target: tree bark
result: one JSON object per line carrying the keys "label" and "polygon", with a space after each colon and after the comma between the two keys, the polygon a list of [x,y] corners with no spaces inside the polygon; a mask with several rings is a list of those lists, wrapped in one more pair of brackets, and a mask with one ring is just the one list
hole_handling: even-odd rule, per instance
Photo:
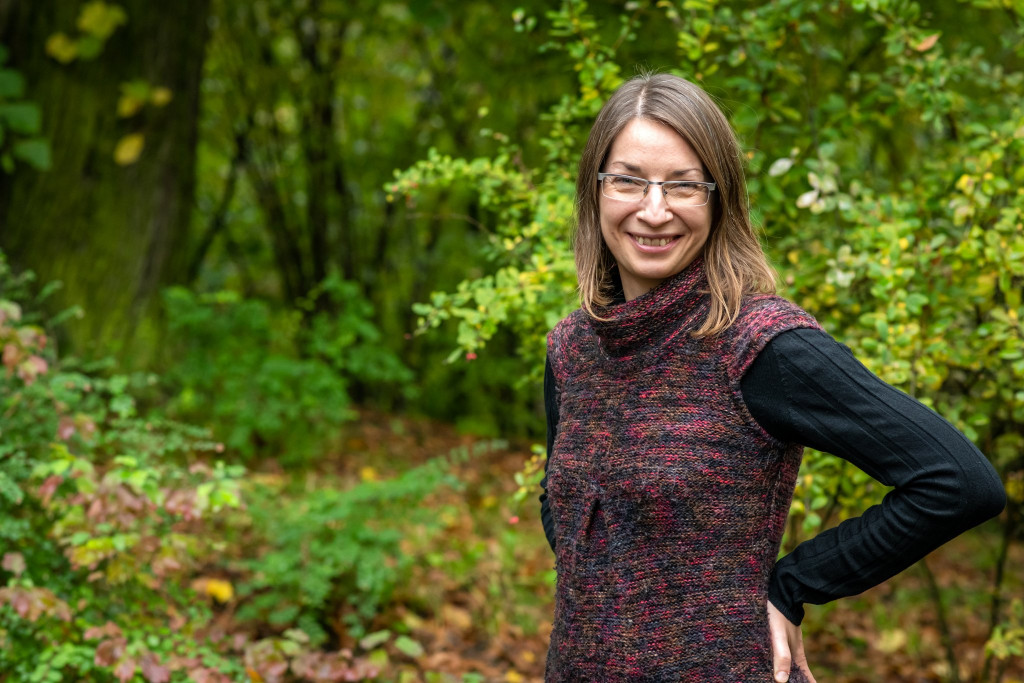
{"label": "tree bark", "polygon": [[[67,340],[77,353],[87,356],[126,355],[138,342],[160,286],[181,280],[188,268],[186,242],[194,193],[200,81],[207,36],[209,0],[152,3],[145,0],[119,0],[129,19],[112,34],[97,59],[60,64],[45,53],[46,39],[59,31],[74,37],[80,3],[18,2],[4,6],[0,19],[0,40],[10,48],[11,65],[25,75],[29,98],[42,107],[44,134],[52,145],[52,169],[44,173],[21,167],[11,176],[0,176],[0,244],[16,267],[35,270],[41,281],[62,280],[65,287],[55,296],[54,306],[82,305],[86,315],[66,329]],[[172,100],[163,107],[147,105],[138,114],[126,118],[117,116],[121,84],[138,79],[172,91]],[[115,146],[126,134],[144,134],[145,145],[137,162],[122,167],[114,161]]]}

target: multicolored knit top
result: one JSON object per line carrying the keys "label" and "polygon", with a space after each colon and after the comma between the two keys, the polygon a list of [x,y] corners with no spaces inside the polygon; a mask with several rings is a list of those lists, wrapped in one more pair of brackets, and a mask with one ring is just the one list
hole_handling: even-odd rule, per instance
{"label": "multicolored knit top", "polygon": [[[777,440],[759,427],[743,402],[739,379],[771,338],[794,327],[820,327],[810,314],[780,297],[761,295],[745,298],[738,320],[723,334],[705,339],[688,335],[707,317],[710,298],[702,259],[697,261],[639,298],[603,309],[601,322],[578,310],[559,323],[548,336],[548,352],[559,395],[559,425],[549,464],[547,488],[556,530],[556,606],[546,671],[546,681],[770,681],[774,677],[766,613],[767,582],[776,559],[802,453],[802,446]],[[794,667],[791,681],[805,680]]]}

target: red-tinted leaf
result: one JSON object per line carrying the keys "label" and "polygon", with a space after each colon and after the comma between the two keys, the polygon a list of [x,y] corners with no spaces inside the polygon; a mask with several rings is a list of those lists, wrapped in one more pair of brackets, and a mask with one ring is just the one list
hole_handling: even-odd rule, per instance
{"label": "red-tinted leaf", "polygon": [[126,683],[134,677],[137,666],[136,661],[131,657],[126,657],[120,661],[114,671],[114,675],[123,683]]}
{"label": "red-tinted leaf", "polygon": [[168,668],[160,663],[155,654],[150,652],[143,655],[141,662],[141,667],[143,675],[149,683],[168,683],[170,676],[170,672]]}
{"label": "red-tinted leaf", "polygon": [[113,666],[121,657],[124,653],[126,642],[124,638],[111,638],[100,643],[97,647],[95,652],[94,661],[95,665],[106,667]]}
{"label": "red-tinted leaf", "polygon": [[76,431],[75,419],[69,416],[62,416],[59,421],[57,429],[57,438],[61,440],[68,440]]}
{"label": "red-tinted leaf", "polygon": [[230,683],[230,678],[220,672],[213,669],[203,667],[189,670],[189,680],[195,683]]}
{"label": "red-tinted leaf", "polygon": [[20,576],[26,568],[26,564],[24,558],[20,553],[14,552],[9,552],[4,554],[2,562],[0,562],[0,567],[16,576]]}
{"label": "red-tinted leaf", "polygon": [[121,630],[114,622],[108,621],[102,626],[97,626],[91,627],[85,631],[84,636],[85,640],[95,639],[104,637],[115,638],[119,638],[123,635]]}
{"label": "red-tinted leaf", "polygon": [[39,488],[38,495],[44,506],[48,506],[56,490],[63,481],[63,477],[59,475],[52,475],[46,478]]}
{"label": "red-tinted leaf", "polygon": [[15,610],[21,618],[26,618],[33,622],[38,617],[39,611],[33,609],[32,601],[29,595],[23,591],[19,591],[13,595],[11,603]]}

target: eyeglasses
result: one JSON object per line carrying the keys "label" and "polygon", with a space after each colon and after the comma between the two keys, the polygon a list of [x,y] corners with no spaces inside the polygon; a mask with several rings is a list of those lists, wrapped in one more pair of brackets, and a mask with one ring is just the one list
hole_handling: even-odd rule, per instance
{"label": "eyeglasses", "polygon": [[645,197],[651,185],[660,185],[664,196],[670,205],[681,206],[704,206],[709,200],[711,192],[715,190],[717,183],[698,181],[652,181],[627,175],[606,173],[597,173],[603,196],[614,200],[639,202]]}

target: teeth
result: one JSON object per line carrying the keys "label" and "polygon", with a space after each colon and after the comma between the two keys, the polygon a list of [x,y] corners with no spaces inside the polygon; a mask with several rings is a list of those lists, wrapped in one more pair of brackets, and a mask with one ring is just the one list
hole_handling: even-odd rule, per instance
{"label": "teeth", "polygon": [[653,239],[638,236],[635,238],[639,244],[646,246],[664,246],[668,244],[671,240],[671,238]]}

